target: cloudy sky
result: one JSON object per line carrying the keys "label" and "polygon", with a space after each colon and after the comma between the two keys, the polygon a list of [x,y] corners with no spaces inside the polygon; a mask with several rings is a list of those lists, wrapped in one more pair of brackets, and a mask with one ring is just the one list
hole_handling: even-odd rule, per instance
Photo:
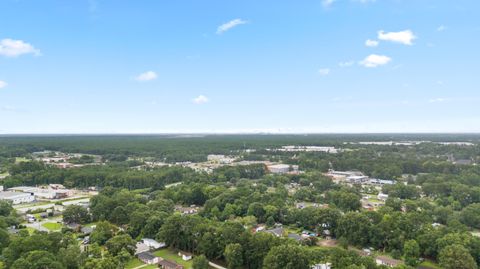
{"label": "cloudy sky", "polygon": [[480,0],[307,0],[301,1],[255,0],[227,1],[221,0],[185,1],[118,0],[0,0],[0,133],[148,133],[183,132],[480,132],[480,21],[479,16]]}

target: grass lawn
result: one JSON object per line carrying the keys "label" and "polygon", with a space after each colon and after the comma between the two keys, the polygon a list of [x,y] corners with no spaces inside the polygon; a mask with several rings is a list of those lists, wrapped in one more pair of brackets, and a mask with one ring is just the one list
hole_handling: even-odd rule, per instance
{"label": "grass lawn", "polygon": [[17,163],[17,164],[22,162],[26,162],[30,161],[29,159],[22,157],[16,157],[15,159],[15,163]]}
{"label": "grass lawn", "polygon": [[143,265],[144,263],[137,258],[133,258],[135,259],[130,260],[125,266],[126,269],[130,269]]}
{"label": "grass lawn", "polygon": [[51,231],[61,230],[60,229],[62,228],[62,224],[54,222],[47,222],[49,223],[45,223],[41,225]]}
{"label": "grass lawn", "polygon": [[419,267],[424,268],[437,269],[441,269],[441,267],[437,264],[431,261],[427,261],[429,260],[422,262],[419,266]]}
{"label": "grass lawn", "polygon": [[166,249],[161,249],[153,253],[155,256],[162,257],[162,258],[176,262],[176,263],[184,266],[185,268],[186,269],[190,269],[192,266],[192,260],[188,261],[184,261],[181,257],[176,254],[179,253],[170,249],[164,248]]}

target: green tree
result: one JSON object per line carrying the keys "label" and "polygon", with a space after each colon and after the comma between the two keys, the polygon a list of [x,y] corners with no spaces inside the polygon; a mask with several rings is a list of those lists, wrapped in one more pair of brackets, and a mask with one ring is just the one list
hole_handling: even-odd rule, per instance
{"label": "green tree", "polygon": [[122,250],[126,250],[127,251],[132,255],[134,254],[135,250],[136,242],[127,234],[123,234],[115,236],[107,241],[105,245],[108,250],[113,256],[117,256]]}
{"label": "green tree", "polygon": [[445,269],[477,269],[477,265],[475,261],[466,248],[461,245],[455,244],[444,247],[440,252],[438,260],[441,267]]}
{"label": "green tree", "polygon": [[228,266],[229,269],[237,269],[242,267],[243,263],[243,249],[241,245],[237,243],[233,243],[235,244],[228,244],[225,248],[224,255],[227,262]]}
{"label": "green tree", "polygon": [[462,222],[463,223],[468,226],[479,229],[480,227],[480,203],[475,203],[477,204],[472,204],[463,209],[461,213],[460,218]]}
{"label": "green tree", "polygon": [[103,222],[98,222],[90,237],[91,242],[94,243],[98,243],[99,245],[103,245],[108,240],[113,237],[116,232],[117,228],[113,225],[111,224],[107,221],[101,221]]}
{"label": "green tree", "polygon": [[298,246],[292,245],[281,245],[271,249],[265,258],[263,266],[264,269],[305,269],[309,268],[309,260],[307,255],[305,249]]}
{"label": "green tree", "polygon": [[209,269],[209,262],[205,256],[203,255],[197,255],[199,256],[195,256],[192,262],[192,269]]}
{"label": "green tree", "polygon": [[64,222],[69,223],[77,223],[82,224],[86,223],[90,221],[90,216],[87,209],[82,206],[78,205],[70,205],[65,208],[65,209],[63,213],[63,218]]}
{"label": "green tree", "polygon": [[406,263],[411,266],[416,266],[418,263],[419,258],[420,254],[420,248],[418,244],[415,240],[409,240],[405,242],[403,250],[404,255]]}

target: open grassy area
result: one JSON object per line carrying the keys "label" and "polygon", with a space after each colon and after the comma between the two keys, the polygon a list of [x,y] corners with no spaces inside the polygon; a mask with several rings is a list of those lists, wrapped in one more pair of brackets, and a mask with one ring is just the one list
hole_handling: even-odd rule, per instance
{"label": "open grassy area", "polygon": [[151,269],[158,268],[158,266],[156,265],[145,265],[142,261],[137,258],[135,258],[131,260],[125,265],[125,269],[131,269],[136,268],[140,266],[144,266],[140,268],[142,269]]}
{"label": "open grassy area", "polygon": [[16,157],[15,159],[15,163],[27,162],[31,160],[28,159],[23,157]]}
{"label": "open grassy area", "polygon": [[126,269],[130,269],[143,265],[144,263],[137,258],[133,258],[135,259],[130,260],[125,266]]}
{"label": "open grassy area", "polygon": [[184,261],[181,257],[176,254],[179,252],[170,249],[164,248],[166,249],[161,249],[152,253],[156,256],[161,257],[165,259],[173,261],[185,267],[185,269],[189,269],[192,268],[192,260],[188,261]]}
{"label": "open grassy area", "polygon": [[49,223],[45,223],[41,225],[51,231],[61,230],[60,229],[62,228],[62,224],[54,222],[47,222]]}
{"label": "open grassy area", "polygon": [[419,266],[419,268],[423,268],[436,269],[442,269],[439,265],[431,261],[427,261],[429,260],[422,262]]}
{"label": "open grassy area", "polygon": [[0,172],[0,177],[5,177],[9,176],[9,173],[7,172]]}

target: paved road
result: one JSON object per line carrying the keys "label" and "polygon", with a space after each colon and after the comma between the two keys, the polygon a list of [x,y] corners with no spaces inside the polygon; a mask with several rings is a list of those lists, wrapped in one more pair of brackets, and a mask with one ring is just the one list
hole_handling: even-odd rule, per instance
{"label": "paved road", "polygon": [[[30,210],[43,209],[47,209],[53,207],[57,201],[54,201],[51,203],[40,205],[24,206],[24,205],[20,207],[13,207],[18,211],[24,213],[25,213]],[[69,201],[65,201],[61,203],[65,206],[85,202],[89,202],[90,200],[90,198],[85,198],[81,199]]]}

